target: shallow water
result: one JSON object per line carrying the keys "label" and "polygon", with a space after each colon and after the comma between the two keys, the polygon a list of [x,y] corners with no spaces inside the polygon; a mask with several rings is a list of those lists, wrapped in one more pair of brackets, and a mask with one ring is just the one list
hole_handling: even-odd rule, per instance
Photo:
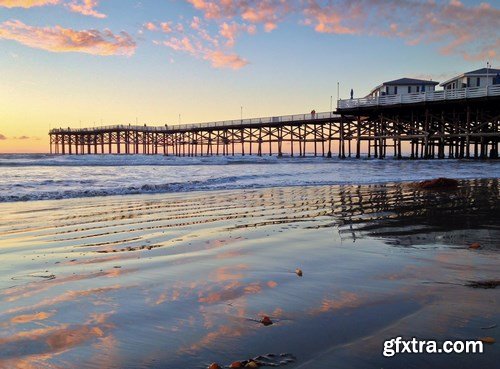
{"label": "shallow water", "polygon": [[346,159],[315,157],[297,158],[269,156],[191,157],[176,157],[133,155],[57,156],[37,154],[23,155],[0,155],[0,202],[74,198],[149,193],[165,193],[292,186],[350,184],[369,184],[421,180],[443,176],[463,179],[500,177],[500,161],[456,160],[437,160],[415,161],[406,160]]}
{"label": "shallow water", "polygon": [[[465,286],[470,281],[499,279],[499,179],[461,181],[458,190],[422,191],[405,184],[292,187],[152,195],[103,197],[0,204],[0,368],[203,368],[214,361],[224,364],[272,353],[272,363],[279,364],[281,354],[292,361],[285,368],[352,368],[495,367],[500,352],[498,343],[486,346],[484,355],[402,355],[387,359],[382,356],[383,340],[398,336],[443,340],[474,339],[487,335],[500,339],[499,328],[481,329],[500,323],[500,289],[476,289]],[[257,322],[266,314],[276,323],[266,327]],[[470,242],[481,242],[481,250],[469,250]],[[296,267],[304,270],[303,278],[294,273]]]}

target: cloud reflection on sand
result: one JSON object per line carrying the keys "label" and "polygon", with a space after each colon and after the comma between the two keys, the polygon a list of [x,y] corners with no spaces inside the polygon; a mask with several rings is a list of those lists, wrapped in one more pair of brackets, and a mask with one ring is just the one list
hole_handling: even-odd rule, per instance
{"label": "cloud reflection on sand", "polygon": [[[461,286],[465,281],[496,277],[499,230],[493,215],[498,209],[499,180],[462,181],[457,191],[419,191],[405,184],[393,185],[301,187],[254,190],[55,201],[48,203],[1,204],[0,228],[9,238],[0,243],[4,263],[0,275],[0,368],[119,368],[203,367],[207,361],[230,362],[270,352],[291,352],[300,359],[294,365],[346,358],[346,363],[363,367],[387,365],[377,359],[382,337],[395,333],[445,337],[446,333],[459,337],[473,336],[481,322],[498,318],[498,303],[490,292],[480,291]],[[467,248],[470,241],[480,241],[484,248],[476,253]],[[331,349],[362,340],[367,343],[341,351]],[[266,314],[276,323],[266,328],[257,321]],[[301,279],[294,272],[298,266],[305,272]],[[484,355],[481,364],[489,364],[490,356]],[[485,298],[492,306],[484,309]]]}
{"label": "cloud reflection on sand", "polygon": [[0,360],[0,367],[5,368],[60,367],[50,365],[47,361],[87,342],[94,342],[99,339],[105,338],[113,325],[107,321],[112,312],[104,314],[91,314],[89,318],[82,324],[62,324],[27,330],[20,331],[5,338],[0,338],[0,347],[2,347],[2,357]]}

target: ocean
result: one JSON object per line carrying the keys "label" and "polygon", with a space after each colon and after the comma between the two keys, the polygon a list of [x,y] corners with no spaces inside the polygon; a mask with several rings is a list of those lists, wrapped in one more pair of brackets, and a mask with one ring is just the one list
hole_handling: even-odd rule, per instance
{"label": "ocean", "polygon": [[55,156],[43,154],[2,154],[0,158],[0,202],[43,200],[138,194],[171,193],[201,191],[267,188],[271,187],[362,184],[377,184],[393,182],[418,181],[431,178],[444,177],[463,179],[500,178],[500,164],[496,161],[448,160],[434,160],[420,161],[385,159],[346,159],[315,157],[297,158],[269,156],[199,157],[146,156],[142,155],[130,156],[109,155],[101,156]]}

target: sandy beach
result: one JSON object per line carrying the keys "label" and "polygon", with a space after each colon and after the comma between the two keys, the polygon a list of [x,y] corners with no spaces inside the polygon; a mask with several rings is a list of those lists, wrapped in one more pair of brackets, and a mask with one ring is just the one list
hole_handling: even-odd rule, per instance
{"label": "sandy beach", "polygon": [[[470,340],[488,336],[500,340],[500,289],[472,288],[470,282],[499,280],[499,179],[461,180],[457,189],[432,191],[415,189],[409,183],[368,185],[292,187],[166,194],[115,196],[0,204],[0,369],[29,368],[206,368],[212,361],[226,367],[235,361],[258,357],[269,366],[292,368],[348,368],[495,367],[500,354],[499,344],[485,345],[484,354],[462,355],[396,355],[389,359],[382,356],[383,341],[395,337],[443,340]],[[274,324],[266,326],[259,322],[266,315]],[[480,249],[469,249],[471,243],[480,243]],[[298,267],[304,272],[302,276],[295,274]]]}

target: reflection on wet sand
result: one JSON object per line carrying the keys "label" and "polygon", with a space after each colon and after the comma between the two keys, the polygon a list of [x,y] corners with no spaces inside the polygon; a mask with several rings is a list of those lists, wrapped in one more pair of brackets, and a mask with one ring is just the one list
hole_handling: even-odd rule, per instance
{"label": "reflection on wet sand", "polygon": [[[306,187],[164,195],[132,196],[0,205],[0,252],[4,261],[0,267],[0,368],[152,368],[175,367],[203,368],[213,361],[229,364],[268,353],[289,353],[298,360],[284,363],[288,367],[321,368],[340,361],[347,367],[416,367],[431,364],[467,365],[469,359],[428,357],[383,359],[380,355],[383,340],[398,335],[446,339],[468,339],[480,336],[480,327],[499,322],[498,289],[475,289],[464,286],[469,281],[498,279],[498,242],[500,229],[496,215],[499,210],[499,180],[462,181],[457,189],[444,191],[419,190],[407,184]],[[491,365],[499,349],[493,344],[483,356],[474,358],[480,365]],[[275,323],[267,327],[258,322],[266,315]],[[472,241],[482,244],[479,250],[467,249]],[[299,266],[305,272],[302,278],[294,272]]]}

